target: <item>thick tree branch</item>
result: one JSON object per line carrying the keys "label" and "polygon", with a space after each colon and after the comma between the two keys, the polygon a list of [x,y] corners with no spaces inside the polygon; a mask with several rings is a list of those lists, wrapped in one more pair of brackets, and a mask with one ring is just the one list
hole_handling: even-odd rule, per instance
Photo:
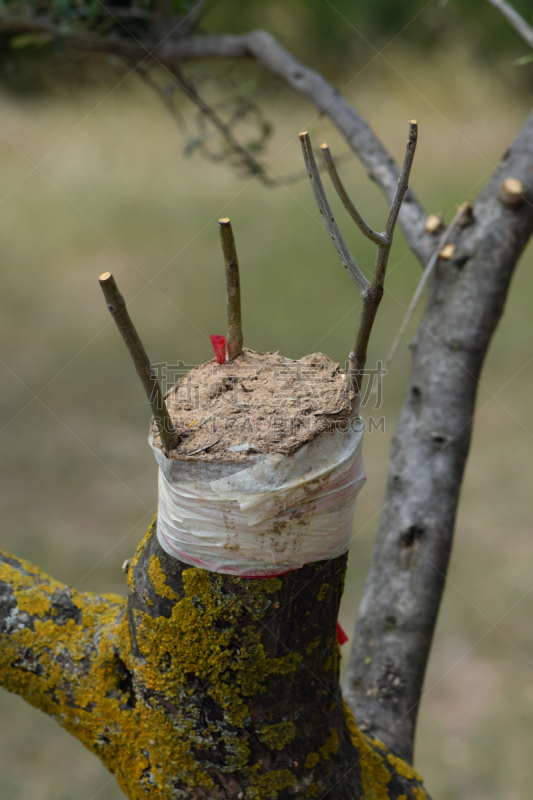
{"label": "thick tree branch", "polygon": [[[412,348],[412,365],[408,393],[393,437],[391,458],[381,522],[356,626],[346,687],[346,696],[358,722],[407,760],[412,759],[415,724],[425,669],[446,575],[461,484],[469,446],[479,376],[490,339],[501,316],[514,268],[533,230],[533,113],[501,162],[486,190],[474,204],[469,226],[456,226],[450,238],[449,257],[439,259],[430,279],[428,304]],[[511,205],[501,199],[501,183],[510,177],[523,181],[523,202]]]}
{"label": "thick tree branch", "polygon": [[17,694],[58,721],[104,762],[130,800],[185,800],[190,797],[223,800],[327,796],[331,800],[360,800],[372,797],[397,800],[400,796],[428,800],[418,775],[380,743],[363,735],[343,703],[338,683],[339,651],[335,638],[335,627],[347,556],[298,569],[280,579],[255,580],[231,577],[189,567],[163,553],[151,528],[128,567],[129,600],[126,605],[120,597],[80,594],[48,577],[26,562],[0,553],[0,685]]}
{"label": "thick tree branch", "polygon": [[501,12],[506,19],[519,34],[530,48],[533,48],[533,29],[519,13],[515,10],[513,6],[508,3],[504,0],[488,0],[488,2]]}

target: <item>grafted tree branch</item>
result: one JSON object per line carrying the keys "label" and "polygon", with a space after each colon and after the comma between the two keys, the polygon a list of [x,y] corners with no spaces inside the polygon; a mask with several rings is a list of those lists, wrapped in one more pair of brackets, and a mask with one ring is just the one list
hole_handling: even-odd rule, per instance
{"label": "grafted tree branch", "polygon": [[[446,575],[463,472],[469,448],[479,376],[490,340],[501,315],[514,269],[533,230],[533,113],[500,163],[491,182],[473,206],[469,225],[455,227],[449,239],[454,246],[452,257],[438,260],[430,279],[428,303],[412,347],[412,364],[408,391],[395,432],[380,527],[356,625],[345,692],[358,721],[409,762],[412,758],[416,719],[427,660]],[[501,183],[509,177],[523,180],[525,201],[511,206],[501,200]]]}
{"label": "grafted tree branch", "polygon": [[256,580],[231,577],[189,567],[163,553],[151,528],[128,567],[129,597],[127,603],[120,597],[77,592],[51,579],[25,561],[0,553],[0,684],[53,717],[102,760],[131,800],[187,800],[193,798],[272,800],[299,797],[326,797],[336,800],[370,798],[428,800],[418,775],[378,741],[362,735],[342,700],[338,683],[339,650],[335,638],[335,625],[347,556],[305,567],[279,579]]}
{"label": "grafted tree branch", "polygon": [[[135,701],[122,698],[115,674],[106,690],[117,702],[140,709],[132,723],[137,748],[141,728],[144,762],[128,762],[124,782],[137,775],[130,797],[186,798],[186,789],[213,780],[219,798],[232,797],[245,787],[248,797],[275,773],[286,791],[310,780],[331,799],[371,796],[376,787],[366,787],[359,734],[346,735],[351,724],[340,714],[332,638],[320,643],[320,656],[315,656],[309,629],[295,625],[294,603],[301,593],[306,615],[316,598],[299,583],[324,565],[306,567],[280,579],[272,593],[247,581],[202,573],[200,587],[197,573],[167,559],[152,536],[139,554],[133,573],[128,612],[130,644],[115,639],[125,631],[120,605],[101,606],[101,614],[110,614],[110,627],[87,639],[85,668],[110,651],[126,665]],[[411,760],[416,717],[425,668],[446,575],[461,482],[469,446],[477,385],[486,350],[502,312],[512,273],[533,228],[533,115],[502,161],[488,188],[475,204],[469,224],[448,233],[454,251],[440,261],[434,257],[437,235],[424,233],[425,213],[408,190],[398,216],[409,244],[425,266],[433,255],[435,267],[430,280],[428,306],[415,342],[408,394],[395,435],[382,519],[355,634],[347,686],[348,700],[360,723],[407,760]],[[75,32],[60,36],[65,48],[119,54],[136,64],[150,58],[166,66],[194,60],[253,58],[307,99],[336,125],[393,205],[400,174],[396,164],[364,120],[322,76],[300,63],[263,30],[242,35],[181,37],[159,27],[142,41]],[[55,649],[55,637],[46,615],[61,616],[40,606],[19,630],[39,631],[39,639],[24,640],[25,651],[13,658],[10,620],[17,615],[18,577],[0,583],[0,655],[6,647],[4,684],[54,714],[56,687],[47,685],[44,700],[37,689],[41,666],[31,667],[47,649],[45,630],[40,624],[42,612]],[[375,741],[364,740],[380,776],[380,793],[390,798],[423,796],[413,773]],[[277,735],[291,730],[281,712],[293,698],[300,708],[324,715],[324,731],[336,729],[339,747],[315,745],[311,723],[295,733],[296,746]],[[258,700],[249,685],[242,645],[252,635],[255,657],[260,647],[277,666],[259,674],[268,691]],[[19,18],[3,13],[0,29],[6,33],[45,32],[54,40],[61,34],[56,25],[41,17]],[[163,685],[160,676],[169,663],[182,665],[188,637],[198,626],[203,643],[172,683]],[[325,627],[333,625],[342,579],[339,561],[329,563],[328,584],[334,589]],[[174,781],[161,773],[158,766],[166,761],[175,747],[183,760]],[[501,183],[506,178],[521,181],[522,189],[510,204],[502,200]],[[172,741],[148,738],[152,710]],[[250,718],[233,718],[227,697],[250,709]],[[191,743],[190,733],[198,724],[198,707],[207,708],[198,739]],[[302,755],[311,744],[324,758],[311,765]],[[234,637],[222,647],[215,636],[231,624]],[[309,675],[324,670],[326,689],[318,689]],[[133,746],[111,727],[112,735],[131,756]],[[354,766],[350,779],[336,768],[347,760]],[[211,671],[222,650],[225,673]],[[267,609],[263,615],[254,604],[258,591]],[[70,670],[70,640],[61,643]],[[288,672],[276,671],[283,657],[302,657],[284,662]],[[195,702],[182,709],[183,689]],[[322,691],[335,698],[326,709]],[[257,725],[276,727],[274,737]],[[53,671],[61,691],[61,669]],[[22,597],[22,612],[33,598]],[[231,773],[223,770],[220,763],[230,764]],[[508,4],[490,1],[501,10]],[[157,796],[152,787],[164,783]],[[102,735],[108,740],[109,722]],[[269,700],[268,716],[262,701]],[[21,679],[20,672],[36,676]]]}

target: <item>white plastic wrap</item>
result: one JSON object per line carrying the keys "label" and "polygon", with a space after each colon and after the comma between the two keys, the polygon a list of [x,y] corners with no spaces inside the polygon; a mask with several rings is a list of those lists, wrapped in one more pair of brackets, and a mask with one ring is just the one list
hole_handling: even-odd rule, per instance
{"label": "white plastic wrap", "polygon": [[212,571],[244,577],[267,577],[280,575],[314,561],[335,558],[348,550],[356,498],[366,479],[361,451],[364,424],[358,419],[356,429],[323,434],[291,455],[257,455],[245,463],[170,460],[150,441],[159,465],[159,500],[157,532],[159,542],[166,552],[186,563]]}

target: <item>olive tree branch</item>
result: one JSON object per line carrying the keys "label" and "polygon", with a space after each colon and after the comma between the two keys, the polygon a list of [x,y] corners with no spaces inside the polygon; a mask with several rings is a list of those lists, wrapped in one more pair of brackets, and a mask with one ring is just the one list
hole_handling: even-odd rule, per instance
{"label": "olive tree branch", "polygon": [[[437,259],[430,277],[427,306],[411,347],[412,364],[407,393],[395,431],[379,529],[355,627],[344,695],[360,724],[407,761],[412,761],[416,722],[426,666],[446,578],[463,475],[470,444],[479,379],[490,340],[501,317],[513,272],[533,230],[533,113],[505,154],[486,189],[447,237],[448,257]],[[509,202],[501,188],[508,180],[521,181],[521,202]]]}

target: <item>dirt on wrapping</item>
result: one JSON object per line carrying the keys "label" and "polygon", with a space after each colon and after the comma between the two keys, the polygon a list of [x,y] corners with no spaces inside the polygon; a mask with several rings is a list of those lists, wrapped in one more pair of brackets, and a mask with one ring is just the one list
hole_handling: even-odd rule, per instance
{"label": "dirt on wrapping", "polygon": [[[304,444],[349,418],[354,404],[354,394],[347,391],[346,372],[322,353],[306,356],[297,362],[274,353],[257,353],[246,348],[234,362],[218,365],[215,359],[192,370],[167,393],[166,400],[170,416],[180,435],[179,445],[169,456],[179,460],[203,460],[246,461],[259,454],[291,454]],[[154,443],[162,450],[159,436],[153,423]]]}

